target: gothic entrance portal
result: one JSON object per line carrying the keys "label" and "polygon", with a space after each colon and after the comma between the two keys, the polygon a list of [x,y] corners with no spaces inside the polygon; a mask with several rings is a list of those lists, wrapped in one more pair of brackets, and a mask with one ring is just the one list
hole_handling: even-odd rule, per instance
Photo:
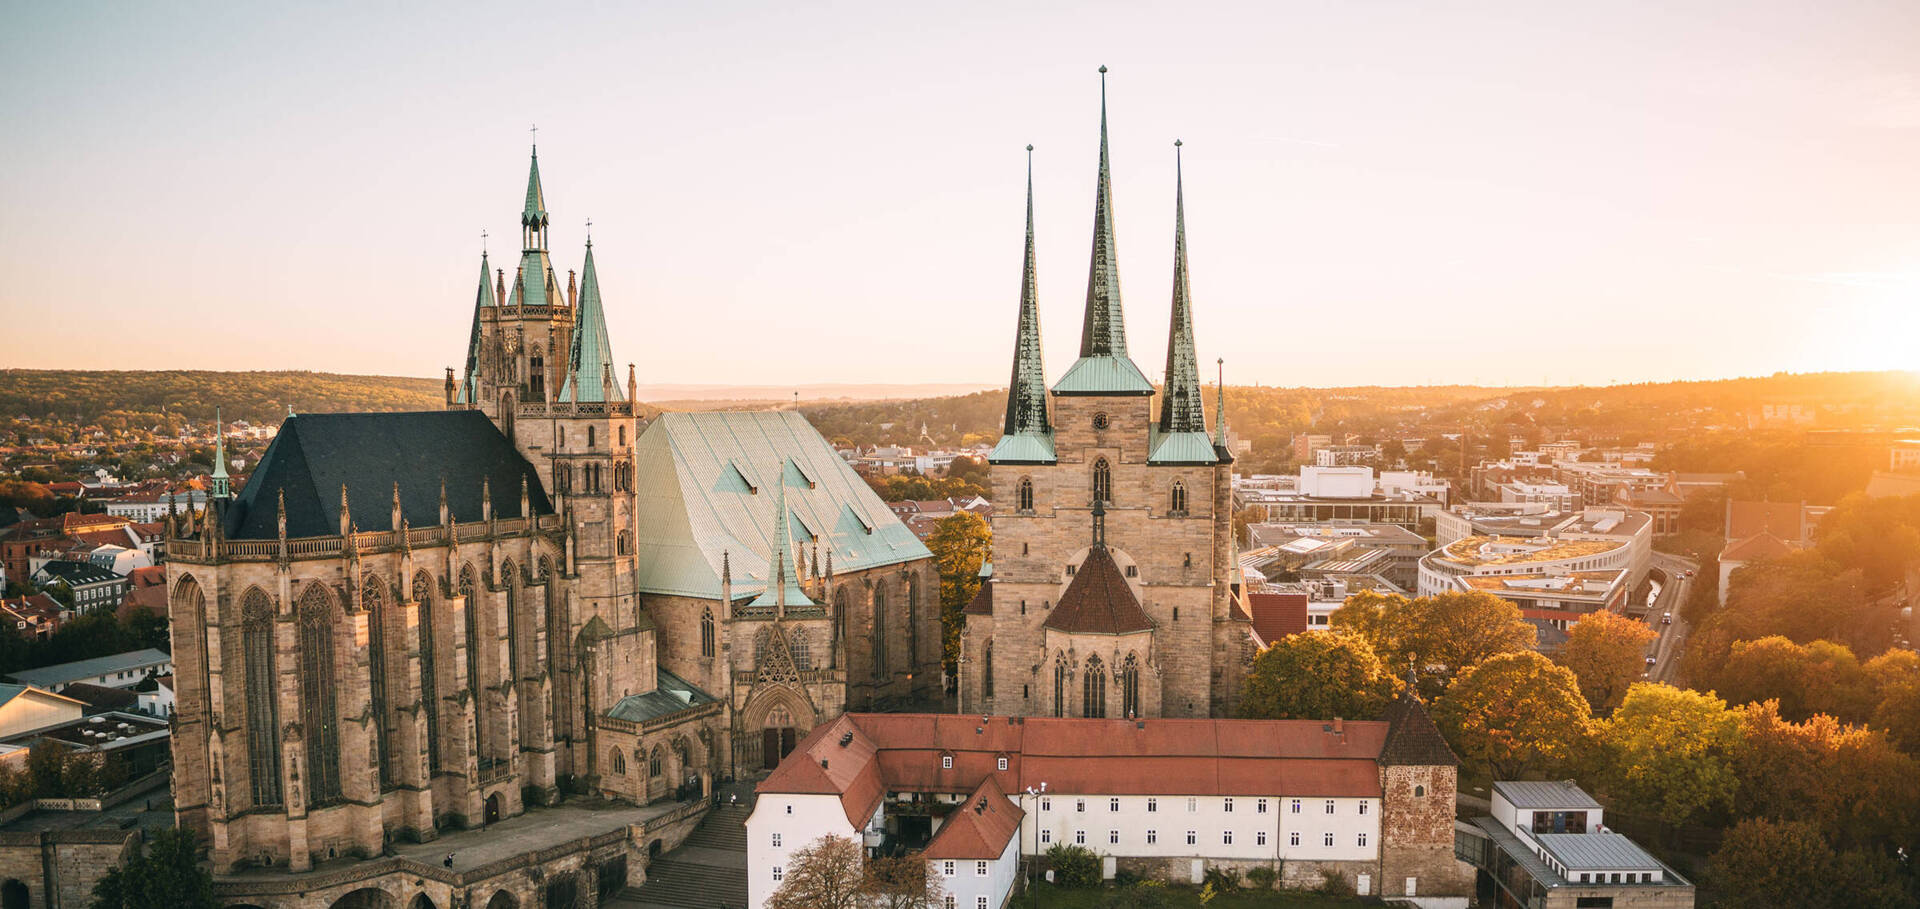
{"label": "gothic entrance portal", "polygon": [[501,796],[496,793],[486,799],[484,811],[485,823],[489,825],[498,822],[501,818]]}
{"label": "gothic entrance portal", "polygon": [[797,742],[796,732],[791,715],[784,706],[777,706],[770,710],[763,724],[762,753],[763,769],[773,769],[778,765],[779,761],[793,750]]}

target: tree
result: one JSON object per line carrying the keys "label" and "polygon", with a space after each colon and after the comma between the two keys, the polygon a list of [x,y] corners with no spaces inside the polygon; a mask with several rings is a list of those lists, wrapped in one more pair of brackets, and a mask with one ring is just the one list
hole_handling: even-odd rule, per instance
{"label": "tree", "polygon": [[1849,723],[1865,722],[1877,702],[1873,679],[1846,646],[1821,639],[1802,646],[1775,634],[1753,641],[1735,641],[1719,670],[1706,678],[1733,704],[1777,700],[1782,717],[1798,721],[1822,712]]}
{"label": "tree", "polygon": [[1261,651],[1247,675],[1240,704],[1241,715],[1250,718],[1281,719],[1377,718],[1393,693],[1394,681],[1366,641],[1357,635],[1337,632],[1308,632],[1288,636]]}
{"label": "tree", "polygon": [[940,598],[944,649],[943,662],[949,677],[957,677],[959,637],[964,627],[963,609],[978,591],[981,580],[978,573],[991,553],[991,530],[986,521],[972,512],[959,511],[938,522],[925,543],[933,555],[941,586]]}
{"label": "tree", "polygon": [[1569,631],[1568,639],[1556,659],[1575,673],[1581,692],[1596,715],[1605,715],[1617,707],[1629,688],[1642,675],[1645,649],[1659,635],[1644,623],[1610,611],[1599,611],[1582,617]]}
{"label": "tree", "polygon": [[[1354,595],[1333,614],[1329,622],[1334,630],[1349,630],[1366,639],[1394,677],[1403,677],[1417,660],[1422,671],[1419,681],[1423,697],[1434,698],[1444,690],[1448,676],[1456,678],[1465,670],[1496,654],[1527,650],[1535,644],[1536,630],[1521,617],[1518,607],[1510,601],[1481,591],[1451,592],[1411,599],[1399,595],[1364,592]],[[1446,676],[1432,675],[1424,670],[1442,669]]]}
{"label": "tree", "polygon": [[1735,805],[1737,814],[1812,823],[1832,842],[1845,845],[1920,847],[1920,762],[1894,748],[1884,735],[1868,728],[1845,725],[1827,715],[1816,715],[1799,724],[1782,719],[1773,701],[1742,707],[1743,748],[1737,765],[1739,784]]}
{"label": "tree", "polygon": [[1747,819],[1730,829],[1708,865],[1708,878],[1722,894],[1718,905],[1726,909],[1826,909],[1834,904],[1821,887],[1808,886],[1810,882],[1828,880],[1836,860],[1835,853],[1812,824]]}
{"label": "tree", "polygon": [[921,853],[916,851],[897,856],[870,859],[867,863],[861,891],[876,909],[933,909],[940,904],[944,891],[941,879],[929,873],[929,865]]}
{"label": "tree", "polygon": [[815,840],[793,853],[784,869],[781,884],[767,900],[766,909],[854,909],[860,905],[863,880],[861,848],[850,838],[828,835]]}
{"label": "tree", "polygon": [[1522,779],[1526,774],[1564,766],[1585,743],[1591,712],[1571,671],[1530,650],[1494,655],[1466,669],[1436,706],[1435,719],[1462,760],[1486,767],[1496,779]]}
{"label": "tree", "polygon": [[1730,807],[1739,782],[1734,766],[1741,740],[1741,718],[1716,696],[1644,681],[1633,685],[1609,720],[1599,723],[1596,736],[1602,761],[1599,770],[1611,795],[1674,826],[1689,823],[1707,812]]}
{"label": "tree", "polygon": [[1045,851],[1046,867],[1054,873],[1054,879],[1061,887],[1070,888],[1094,887],[1100,885],[1102,871],[1100,858],[1091,850],[1082,846],[1056,842]]}
{"label": "tree", "polygon": [[1920,682],[1899,682],[1886,687],[1871,719],[1871,725],[1885,734],[1892,743],[1910,755],[1920,758]]}
{"label": "tree", "polygon": [[172,909],[214,909],[218,904],[214,898],[211,874],[198,863],[196,837],[190,829],[166,828],[156,833],[144,852],[135,853],[122,867],[111,869],[95,884],[91,909],[149,909],[154,906]]}

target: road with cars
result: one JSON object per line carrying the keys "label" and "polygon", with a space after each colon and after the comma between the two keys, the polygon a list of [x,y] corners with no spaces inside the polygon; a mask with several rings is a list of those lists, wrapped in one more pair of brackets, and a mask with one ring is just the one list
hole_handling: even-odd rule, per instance
{"label": "road with cars", "polygon": [[1678,674],[1678,668],[1690,628],[1682,616],[1680,607],[1692,585],[1698,581],[1696,562],[1680,556],[1656,552],[1651,556],[1651,567],[1665,576],[1658,598],[1648,614],[1649,624],[1660,634],[1646,652],[1650,661],[1646,676],[1651,680],[1673,684]]}

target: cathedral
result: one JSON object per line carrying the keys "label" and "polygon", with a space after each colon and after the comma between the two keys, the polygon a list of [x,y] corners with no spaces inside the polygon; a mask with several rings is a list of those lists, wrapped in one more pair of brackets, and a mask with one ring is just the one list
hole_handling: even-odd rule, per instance
{"label": "cathedral", "polygon": [[771,769],[812,727],[845,711],[923,705],[940,696],[941,627],[931,555],[798,412],[665,413],[646,420],[637,404],[634,366],[617,376],[590,238],[579,275],[554,269],[536,150],[521,211],[522,253],[511,280],[482,257],[463,369],[446,371],[444,411],[292,415],[237,494],[219,453],[209,508],[169,519],[169,606],[178,695],[172,742],[177,819],[207,837],[216,872],[261,868],[302,871],[333,858],[379,856],[388,844],[491,823],[574,793],[639,803],[709,793],[714,782]]}
{"label": "cathedral", "polygon": [[1047,390],[1039,330],[1031,174],[1028,179],[1025,263],[1003,433],[989,457],[994,502],[990,575],[965,611],[961,672],[961,712],[1056,717],[1229,717],[1253,649],[1232,542],[1230,464],[1223,404],[1218,401],[1211,433],[1205,416],[1189,294],[1183,196],[1176,157],[1176,214],[1171,309],[1164,387],[1161,393],[1128,355],[1115,244],[1104,85],[1091,259],[1078,360]]}

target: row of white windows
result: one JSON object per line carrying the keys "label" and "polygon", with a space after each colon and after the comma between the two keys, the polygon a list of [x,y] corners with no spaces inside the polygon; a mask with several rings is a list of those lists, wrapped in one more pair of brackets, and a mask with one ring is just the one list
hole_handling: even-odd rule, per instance
{"label": "row of white windows", "polygon": [[[1302,814],[1304,799],[1288,799],[1290,814]],[[1255,799],[1255,813],[1266,814],[1269,810],[1269,798]],[[1336,814],[1337,800],[1327,798],[1324,802],[1324,813],[1329,815]],[[1158,813],[1158,798],[1150,797],[1145,800],[1147,813]],[[1233,797],[1222,798],[1222,810],[1230,814],[1235,810]],[[1198,797],[1187,797],[1185,802],[1189,813],[1198,811]],[[1358,803],[1357,814],[1364,816],[1369,813],[1369,800],[1361,799]],[[1043,796],[1039,804],[1042,812],[1052,811],[1052,798]],[[1121,811],[1121,798],[1114,797],[1109,799],[1109,812]],[[1085,813],[1087,809],[1087,799],[1075,799],[1075,813]],[[943,767],[951,769],[951,758],[943,758]]]}
{"label": "row of white windows", "polygon": [[[1336,846],[1336,835],[1330,831],[1322,834],[1322,846],[1330,848]],[[1086,845],[1088,840],[1086,830],[1075,830],[1073,837],[1074,845]],[[1290,831],[1288,846],[1299,847],[1303,843],[1300,831]],[[1157,845],[1158,839],[1157,830],[1149,829],[1145,831],[1145,845]],[[1234,830],[1222,830],[1221,844],[1227,846],[1234,845]],[[1268,844],[1268,831],[1255,831],[1255,846],[1264,846]],[[1044,845],[1053,843],[1051,829],[1041,828],[1039,842]],[[1198,844],[1197,831],[1188,829],[1185,833],[1185,844],[1190,846]],[[1108,845],[1121,845],[1120,830],[1109,830]],[[1360,831],[1356,836],[1356,846],[1364,848],[1368,843],[1368,834]]]}
{"label": "row of white windows", "polygon": [[[989,860],[978,860],[974,863],[976,876],[984,877],[989,874]],[[956,861],[950,860],[943,861],[942,874],[946,877],[956,877]]]}

